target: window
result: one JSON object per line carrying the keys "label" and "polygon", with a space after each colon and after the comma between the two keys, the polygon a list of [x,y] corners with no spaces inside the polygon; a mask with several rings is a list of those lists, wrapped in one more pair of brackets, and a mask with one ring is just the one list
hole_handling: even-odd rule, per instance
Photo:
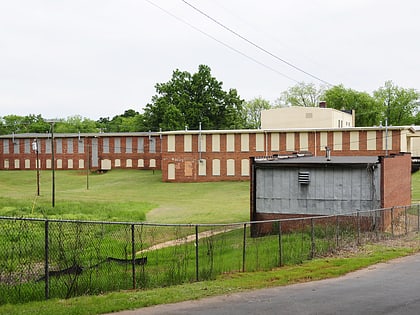
{"label": "window", "polygon": [[235,160],[233,159],[228,159],[227,162],[227,176],[234,176],[235,174]]}
{"label": "window", "polygon": [[132,138],[126,138],[126,143],[125,152],[128,153],[132,153]]}
{"label": "window", "polygon": [[214,159],[212,162],[212,175],[215,176],[220,176],[220,160],[218,159]]}
{"label": "window", "polygon": [[47,154],[51,154],[52,147],[51,145],[52,143],[51,139],[47,139],[46,142],[46,152]]}
{"label": "window", "polygon": [[78,142],[78,153],[84,153],[84,139],[80,139]]}
{"label": "window", "polygon": [[29,154],[31,151],[31,143],[30,139],[25,139],[24,144],[24,152],[25,154]]}
{"label": "window", "polygon": [[137,153],[144,153],[144,138],[138,138],[137,145]]}
{"label": "window", "polygon": [[192,152],[192,135],[184,135],[184,152]]}
{"label": "window", "polygon": [[220,135],[218,134],[213,134],[212,137],[212,152],[220,152]]}
{"label": "window", "polygon": [[206,176],[206,161],[205,159],[201,159],[200,161],[199,159],[199,168],[198,172],[199,174],[197,175],[202,176]]}
{"label": "window", "polygon": [[3,153],[5,154],[9,154],[9,141],[8,139],[4,139],[3,142]]}
{"label": "window", "polygon": [[152,137],[150,138],[149,139],[149,153],[156,153],[156,139]]}
{"label": "window", "polygon": [[234,152],[235,150],[235,135],[233,134],[227,134],[226,137],[226,142],[227,152]]}
{"label": "window", "polygon": [[119,138],[115,138],[114,141],[114,153],[121,153],[121,139]]}
{"label": "window", "polygon": [[63,153],[62,152],[62,139],[55,139],[56,141],[56,147],[55,152],[59,154]]}
{"label": "window", "polygon": [[72,152],[73,154],[73,139],[67,139],[67,153],[71,154]]}
{"label": "window", "polygon": [[103,153],[109,153],[110,151],[109,142],[109,138],[103,138]]}
{"label": "window", "polygon": [[15,139],[14,142],[14,152],[15,154],[19,154],[20,152],[20,146],[19,139]]}

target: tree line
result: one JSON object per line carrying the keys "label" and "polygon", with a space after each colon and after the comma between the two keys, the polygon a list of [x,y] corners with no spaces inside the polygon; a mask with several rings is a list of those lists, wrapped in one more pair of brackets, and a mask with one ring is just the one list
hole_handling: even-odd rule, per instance
{"label": "tree line", "polygon": [[[58,133],[97,132],[137,132],[179,130],[186,128],[194,130],[255,129],[261,127],[260,114],[262,110],[293,106],[317,107],[321,101],[326,101],[327,107],[341,110],[355,110],[356,126],[361,127],[378,125],[386,122],[390,125],[407,125],[420,124],[420,113],[418,109],[420,104],[420,93],[412,88],[402,88],[389,81],[371,94],[346,88],[342,85],[330,87],[318,86],[314,84],[299,83],[280,94],[279,98],[272,102],[260,97],[245,101],[239,95],[236,89],[223,90],[223,83],[212,76],[210,66],[200,65],[197,72],[192,74],[186,71],[175,70],[168,82],[155,84],[156,93],[145,107],[141,113],[133,109],[126,110],[123,114],[115,116],[111,119],[107,117],[101,117],[96,121],[76,115],[71,117],[59,119],[54,125],[54,131]],[[51,125],[40,115],[31,114],[26,116],[8,115],[0,118],[0,134],[25,133],[44,133],[50,131]]]}

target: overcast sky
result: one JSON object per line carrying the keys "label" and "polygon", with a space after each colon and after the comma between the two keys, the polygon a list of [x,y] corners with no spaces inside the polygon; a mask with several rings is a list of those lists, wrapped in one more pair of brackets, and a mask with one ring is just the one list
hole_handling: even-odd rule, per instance
{"label": "overcast sky", "polygon": [[298,82],[314,83],[318,86],[325,82],[371,93],[390,79],[399,87],[420,89],[420,1],[358,0],[258,0],[189,0],[185,2],[180,0],[0,0],[0,117],[12,114],[20,115],[41,114],[43,118],[65,118],[77,115],[95,120],[122,114],[129,108],[140,112],[156,93],[155,84],[169,81],[175,69],[196,73],[200,64],[209,65],[215,78],[222,82],[224,91],[234,87],[244,100],[261,97],[272,102],[284,91]]}

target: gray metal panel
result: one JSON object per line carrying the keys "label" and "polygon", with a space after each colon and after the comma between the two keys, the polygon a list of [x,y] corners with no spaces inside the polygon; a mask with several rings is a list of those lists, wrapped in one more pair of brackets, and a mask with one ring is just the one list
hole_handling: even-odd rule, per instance
{"label": "gray metal panel", "polygon": [[[314,167],[282,166],[276,165],[275,167],[256,169],[256,211],[262,213],[285,213],[308,214],[333,214],[359,210],[375,209],[380,203],[380,168],[370,169],[363,166],[349,168],[345,165],[332,167]],[[310,184],[300,184],[298,179],[299,171],[305,171],[310,173]]]}

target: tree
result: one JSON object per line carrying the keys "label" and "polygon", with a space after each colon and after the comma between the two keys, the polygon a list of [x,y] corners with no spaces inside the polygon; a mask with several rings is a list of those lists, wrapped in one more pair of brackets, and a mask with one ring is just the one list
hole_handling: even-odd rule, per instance
{"label": "tree", "polygon": [[0,134],[25,133],[42,133],[49,130],[50,125],[39,115],[34,115],[32,114],[27,116],[9,115],[0,118]]}
{"label": "tree", "polygon": [[360,127],[363,126],[370,126],[377,125],[381,119],[381,109],[378,108],[376,100],[366,92],[360,92],[350,89],[346,89],[341,85],[337,85],[325,91],[323,98],[326,102],[328,107],[340,110],[355,110],[355,125]]}
{"label": "tree", "polygon": [[258,97],[244,103],[244,112],[246,123],[246,128],[255,129],[257,129],[261,127],[261,111],[263,110],[267,110],[271,108],[272,108],[270,102],[260,97]]}
{"label": "tree", "polygon": [[276,107],[302,106],[305,107],[316,107],[318,106],[325,89],[326,88],[322,87],[317,88],[313,83],[308,83],[301,82],[283,92],[280,97],[276,101]]}
{"label": "tree", "polygon": [[418,105],[419,94],[413,89],[404,89],[394,85],[392,81],[386,81],[384,86],[373,92],[375,98],[379,108],[381,108],[381,112],[382,120],[387,119],[389,125],[409,125],[414,123]]}
{"label": "tree", "polygon": [[82,133],[91,132],[97,132],[98,130],[95,121],[83,117],[79,115],[74,115],[76,116],[71,116],[66,119],[61,119],[60,121],[56,123],[54,127],[54,131],[57,133],[73,133],[84,132]]}
{"label": "tree", "polygon": [[191,74],[186,71],[175,70],[170,81],[166,83],[159,83],[155,85],[157,94],[152,97],[152,103],[146,105],[144,112],[144,123],[147,128],[154,131],[163,130],[180,130],[186,127],[193,129],[198,129],[201,122],[202,129],[224,129],[243,128],[244,122],[242,107],[243,102],[238,95],[236,89],[231,89],[227,92],[222,90],[222,82],[217,81],[211,74],[211,69],[205,65],[200,65],[197,73]]}
{"label": "tree", "polygon": [[143,115],[136,111],[132,109],[127,109],[129,110],[125,110],[124,114],[114,116],[110,121],[109,117],[101,117],[96,123],[97,128],[104,132],[131,132],[144,131],[148,131],[144,124],[144,119]]}

